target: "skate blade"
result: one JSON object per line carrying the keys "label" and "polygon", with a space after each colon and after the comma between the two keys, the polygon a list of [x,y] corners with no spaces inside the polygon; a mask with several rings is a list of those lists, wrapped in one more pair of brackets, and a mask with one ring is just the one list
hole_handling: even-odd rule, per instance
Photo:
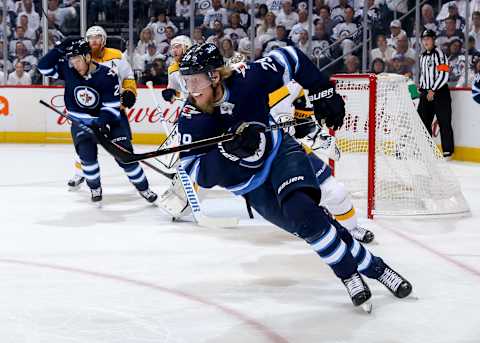
{"label": "skate blade", "polygon": [[101,208],[103,207],[102,202],[103,201],[99,201],[95,202],[92,202],[92,205],[96,208]]}
{"label": "skate blade", "polygon": [[366,302],[361,305],[360,306],[363,311],[369,314],[371,314],[373,309],[373,306],[371,302],[369,301]]}

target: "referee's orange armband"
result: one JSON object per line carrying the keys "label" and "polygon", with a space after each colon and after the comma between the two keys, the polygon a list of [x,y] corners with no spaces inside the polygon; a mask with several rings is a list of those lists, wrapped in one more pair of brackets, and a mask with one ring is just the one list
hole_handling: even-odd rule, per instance
{"label": "referee's orange armband", "polygon": [[436,67],[437,71],[444,72],[448,72],[449,70],[449,66],[446,64],[440,64]]}

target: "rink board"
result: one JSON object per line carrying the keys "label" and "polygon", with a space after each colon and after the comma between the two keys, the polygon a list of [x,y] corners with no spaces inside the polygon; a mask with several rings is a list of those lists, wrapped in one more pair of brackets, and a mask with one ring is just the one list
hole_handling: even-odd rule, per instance
{"label": "rink board", "polygon": [[[65,143],[70,141],[69,125],[56,114],[38,103],[42,99],[63,111],[65,109],[63,101],[63,88],[38,86],[24,87],[6,87],[0,86],[0,143]],[[453,125],[456,146],[455,159],[462,160],[480,162],[480,140],[478,136],[480,129],[480,106],[472,100],[470,88],[457,88],[452,90]],[[150,91],[145,88],[140,88],[137,102],[134,107],[127,112],[134,136],[134,143],[141,144],[157,144],[165,138],[160,122],[161,116],[177,115],[181,105],[180,101],[173,104],[165,102],[161,96],[159,88],[155,92],[161,110],[156,109]],[[440,142],[438,125],[434,121],[433,128],[433,135],[438,145]]]}
{"label": "rink board", "polygon": [[[39,104],[41,99],[63,112],[65,108],[63,98],[63,88],[59,87],[0,87],[0,142],[9,143],[66,143],[71,141],[69,122],[49,109]],[[162,116],[167,117],[178,115],[181,103],[177,102],[173,104],[167,103],[162,98],[159,90],[155,91],[160,108],[156,109],[149,89],[139,89],[138,100],[132,109],[127,110],[127,114],[134,136],[134,142],[138,144],[157,144],[164,140],[165,134],[160,122]]]}

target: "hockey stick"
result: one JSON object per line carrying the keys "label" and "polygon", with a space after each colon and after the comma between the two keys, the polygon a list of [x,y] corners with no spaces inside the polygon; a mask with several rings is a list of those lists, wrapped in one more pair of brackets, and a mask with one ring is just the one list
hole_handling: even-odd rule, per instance
{"label": "hockey stick", "polygon": [[[102,135],[100,132],[96,133],[93,129],[82,123],[82,122],[71,116],[63,113],[54,107],[42,100],[38,101],[43,105],[57,113],[59,115],[71,121],[76,123],[82,130],[90,134],[96,138],[98,135]],[[148,162],[143,160],[139,162],[144,164],[153,170],[170,179],[172,179],[175,174],[169,174],[165,172]],[[129,152],[129,151],[116,143],[110,142],[110,144],[114,145],[116,149],[118,149],[124,152]]]}
{"label": "hockey stick", "polygon": [[[202,210],[198,195],[190,178],[190,177],[180,164],[177,169],[178,176],[195,220],[198,225],[200,226],[212,228],[225,227],[233,227],[238,225],[238,218],[209,217],[204,214]],[[160,108],[158,101],[154,92],[153,84],[150,80],[146,85],[150,90],[150,92],[157,110]],[[171,131],[167,138],[162,144],[162,146],[169,146],[174,140],[168,137],[174,137],[177,131]],[[162,127],[166,134],[169,132],[167,125],[163,117],[161,120]]]}
{"label": "hockey stick", "polygon": [[[196,141],[188,144],[184,144],[148,152],[142,153],[133,153],[120,150],[105,137],[101,133],[97,132],[96,133],[97,138],[102,146],[117,159],[124,163],[130,163],[178,152],[188,151],[211,146],[223,142],[232,140],[237,135],[234,133],[229,133],[209,138]],[[285,128],[292,126],[297,126],[307,124],[305,123],[298,123],[294,120],[272,125],[266,128],[263,132],[268,132]]]}

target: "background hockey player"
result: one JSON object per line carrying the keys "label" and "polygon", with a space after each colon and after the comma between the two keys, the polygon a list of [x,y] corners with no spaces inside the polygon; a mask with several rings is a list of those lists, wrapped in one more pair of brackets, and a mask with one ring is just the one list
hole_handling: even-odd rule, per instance
{"label": "background hockey player", "polygon": [[171,51],[173,59],[172,62],[168,68],[168,83],[166,88],[162,92],[162,96],[165,101],[169,102],[173,102],[177,98],[185,99],[187,97],[188,93],[185,87],[185,84],[181,76],[179,69],[179,64],[184,54],[192,45],[191,39],[189,37],[182,35],[174,37],[171,41]]}
{"label": "background hockey player", "polygon": [[345,112],[343,101],[326,78],[301,51],[295,48],[289,47],[274,50],[264,58],[250,64],[241,70],[233,72],[223,66],[223,59],[215,45],[209,43],[190,48],[183,58],[180,67],[190,95],[189,102],[178,121],[182,144],[222,134],[229,131],[236,133],[235,139],[210,147],[181,153],[181,162],[194,181],[204,188],[220,186],[246,198],[257,212],[269,221],[306,241],[343,282],[355,306],[366,303],[371,296],[370,291],[360,274],[378,280],[396,296],[401,298],[409,295],[412,289],[411,284],[383,262],[381,258],[374,256],[349,234],[347,230],[331,218],[327,211],[318,206],[321,194],[314,170],[303,148],[289,135],[280,130],[265,133],[265,128],[272,123],[269,113],[268,94],[294,79],[303,87],[309,90],[309,96],[313,104],[315,115],[319,121],[325,120],[327,126],[336,130],[342,125]]}
{"label": "background hockey player", "polygon": [[[91,49],[91,55],[93,60],[98,63],[114,69],[119,77],[119,88],[121,103],[120,111],[122,116],[126,116],[124,109],[133,107],[136,101],[137,92],[136,87],[136,83],[133,71],[126,57],[120,50],[112,48],[106,47],[107,37],[106,31],[100,26],[91,26],[86,32],[86,39]],[[75,163],[75,174],[68,182],[69,188],[75,189],[85,180],[81,169],[81,165],[77,155]]]}
{"label": "background hockey player", "polygon": [[[92,60],[90,47],[85,40],[70,42],[65,42],[48,52],[39,62],[38,68],[43,75],[65,80],[65,86],[64,101],[68,114],[88,126],[94,127],[102,132],[106,132],[112,140],[126,149],[132,150],[130,129],[127,117],[120,112],[120,96],[118,78],[115,70],[98,64]],[[97,144],[94,137],[80,128],[76,122],[72,122],[71,132],[76,152],[80,158],[83,173],[86,179],[87,184],[91,190],[92,201],[97,202],[102,200],[102,191],[100,179],[100,169],[97,158]],[[147,201],[152,202],[156,200],[156,194],[150,191],[148,181],[139,163],[126,164],[116,161],[124,170],[130,181]]]}

